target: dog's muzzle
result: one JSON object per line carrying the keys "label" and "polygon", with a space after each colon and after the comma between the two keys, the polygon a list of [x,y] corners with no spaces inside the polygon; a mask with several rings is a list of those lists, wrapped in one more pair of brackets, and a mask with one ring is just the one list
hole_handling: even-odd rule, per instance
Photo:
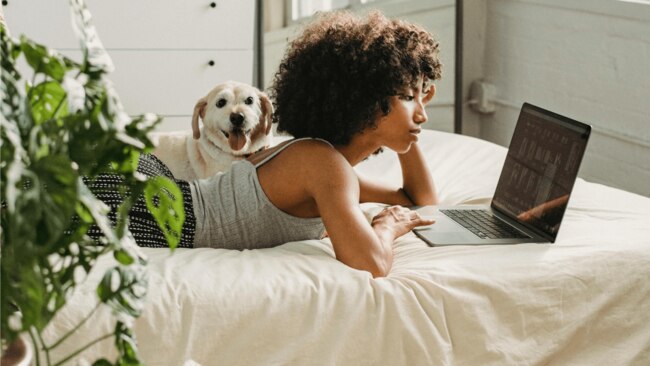
{"label": "dog's muzzle", "polygon": [[239,113],[231,113],[229,119],[232,125],[236,127],[241,127],[243,124],[245,119],[243,114]]}

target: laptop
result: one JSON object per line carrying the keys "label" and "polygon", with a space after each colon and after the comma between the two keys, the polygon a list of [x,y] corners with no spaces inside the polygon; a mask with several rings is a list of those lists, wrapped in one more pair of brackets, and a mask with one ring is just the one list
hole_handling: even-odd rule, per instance
{"label": "laptop", "polygon": [[435,224],[414,229],[415,234],[431,246],[536,243],[554,243],[556,239],[579,169],[591,131],[591,126],[524,102],[521,110],[498,183],[490,205],[463,205],[447,207],[433,206],[424,206],[417,209],[421,216],[436,219]]}

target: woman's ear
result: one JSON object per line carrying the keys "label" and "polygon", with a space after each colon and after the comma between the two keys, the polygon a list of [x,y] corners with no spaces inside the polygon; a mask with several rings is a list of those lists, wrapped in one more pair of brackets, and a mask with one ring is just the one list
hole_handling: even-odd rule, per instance
{"label": "woman's ear", "polygon": [[435,84],[431,83],[428,90],[426,94],[422,100],[423,104],[428,104],[434,96],[436,92],[436,89]]}

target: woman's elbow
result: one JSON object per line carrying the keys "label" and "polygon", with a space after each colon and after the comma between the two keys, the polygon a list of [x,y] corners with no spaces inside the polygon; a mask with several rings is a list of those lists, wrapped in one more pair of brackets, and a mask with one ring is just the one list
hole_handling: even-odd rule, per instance
{"label": "woman's elbow", "polygon": [[377,270],[373,271],[370,271],[370,272],[374,279],[386,277],[388,275],[389,271],[383,270]]}
{"label": "woman's elbow", "polygon": [[436,205],[438,204],[438,200],[435,194],[430,196],[419,197],[416,199],[411,200],[412,204],[411,206],[431,206]]}
{"label": "woman's elbow", "polygon": [[374,278],[386,277],[390,271],[391,266],[386,259],[382,259],[365,259],[367,260],[356,262],[343,262],[353,269],[369,272],[372,276]]}
{"label": "woman's elbow", "polygon": [[375,261],[365,269],[366,271],[370,272],[373,277],[373,278],[377,278],[386,277],[389,273],[391,268],[391,264],[384,260],[380,260],[382,261]]}
{"label": "woman's elbow", "polygon": [[414,206],[428,206],[437,205],[438,203],[437,197],[434,195],[429,197],[425,197],[421,199],[415,200],[413,203]]}
{"label": "woman's elbow", "polygon": [[410,206],[419,206],[438,205],[438,200],[437,195],[435,191],[431,192],[415,194],[411,195],[406,190],[402,188],[402,192],[407,199],[411,203]]}

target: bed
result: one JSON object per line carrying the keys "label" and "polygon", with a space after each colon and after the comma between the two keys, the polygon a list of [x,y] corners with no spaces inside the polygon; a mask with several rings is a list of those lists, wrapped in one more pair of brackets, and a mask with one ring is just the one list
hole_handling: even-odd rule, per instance
{"label": "bed", "polygon": [[[491,246],[430,247],[411,233],[396,241],[394,265],[387,278],[373,279],[369,273],[352,269],[336,261],[328,239],[292,242],[271,249],[240,251],[205,249],[178,249],[171,255],[168,250],[143,248],[149,260],[149,293],[143,314],[134,324],[142,360],[149,365],[494,365],[515,364],[538,365],[650,365],[650,198],[578,179],[556,243]],[[492,196],[507,149],[472,137],[425,130],[420,139],[443,204],[486,203]],[[68,330],[96,305],[95,284],[113,260],[105,257],[84,284],[80,286],[46,332],[46,339],[54,339]],[[74,334],[54,356],[55,360],[90,339],[110,331],[115,322],[108,310],[101,311]],[[357,166],[359,173],[398,184],[401,178],[395,154],[384,153]],[[97,344],[79,357],[90,360],[115,354],[111,339]],[[369,218],[382,208],[379,204],[362,205]]]}

